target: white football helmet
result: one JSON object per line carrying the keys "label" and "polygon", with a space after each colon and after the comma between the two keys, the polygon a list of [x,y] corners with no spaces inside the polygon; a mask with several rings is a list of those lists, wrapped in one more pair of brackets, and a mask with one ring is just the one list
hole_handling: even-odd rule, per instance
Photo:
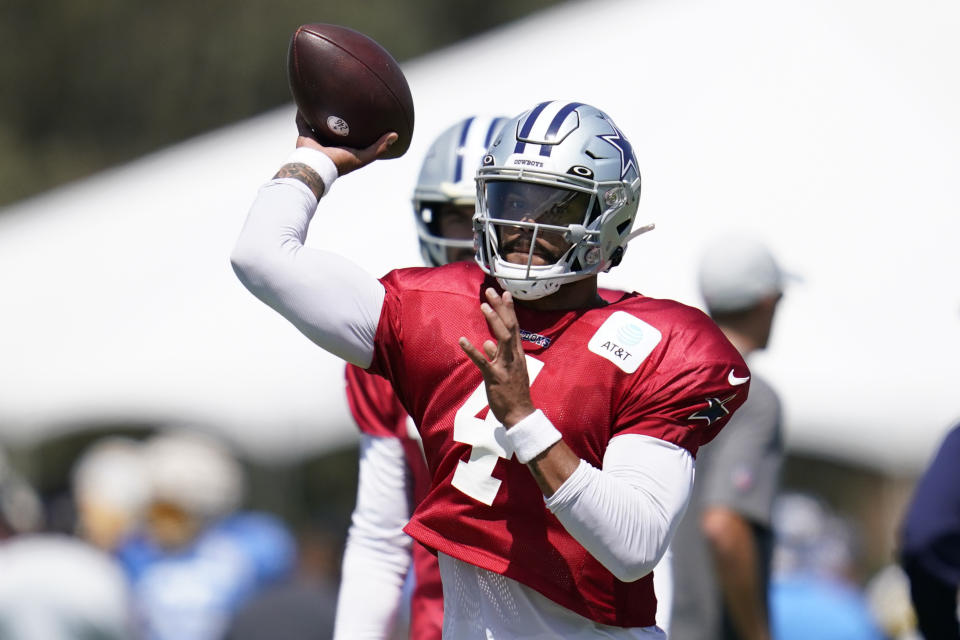
{"label": "white football helmet", "polygon": [[443,236],[439,228],[439,210],[446,204],[475,206],[476,197],[475,173],[490,144],[508,118],[473,116],[459,121],[440,134],[432,144],[425,157],[413,195],[414,214],[416,219],[422,256],[428,266],[438,266],[448,263],[448,247],[474,249],[473,237],[462,239],[452,239]]}
{"label": "white football helmet", "polygon": [[478,265],[518,299],[529,300],[541,298],[557,291],[562,284],[586,278],[619,264],[628,241],[651,228],[651,224],[631,233],[637,211],[641,181],[637,162],[629,141],[604,112],[580,102],[546,101],[507,122],[485,155],[477,175],[477,213],[474,218]]}

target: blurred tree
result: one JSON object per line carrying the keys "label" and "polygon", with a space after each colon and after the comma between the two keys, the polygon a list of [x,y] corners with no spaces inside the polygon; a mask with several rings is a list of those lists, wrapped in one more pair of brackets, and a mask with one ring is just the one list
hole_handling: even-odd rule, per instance
{"label": "blurred tree", "polygon": [[122,0],[4,0],[0,32],[0,199],[2,205],[216,127],[248,117],[290,101],[286,80],[286,50],[290,35],[303,22],[325,22],[345,25],[370,35],[403,61],[551,5],[560,0],[406,0],[362,0],[358,2],[308,2],[304,0],[252,0],[242,3],[225,0],[168,0],[162,3]]}

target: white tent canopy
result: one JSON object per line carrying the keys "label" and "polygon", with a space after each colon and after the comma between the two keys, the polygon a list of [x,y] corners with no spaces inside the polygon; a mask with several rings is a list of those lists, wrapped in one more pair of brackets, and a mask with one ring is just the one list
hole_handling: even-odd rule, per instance
{"label": "white tent canopy", "polygon": [[[771,348],[751,365],[776,385],[784,398],[789,446],[901,472],[922,467],[951,421],[960,416],[960,190],[960,83],[954,66],[960,58],[960,6],[943,0],[917,4],[891,0],[828,2],[596,0],[574,2],[405,65],[418,112],[414,142],[405,158],[376,164],[341,180],[321,207],[309,243],[343,251],[378,276],[393,267],[420,263],[408,199],[423,151],[438,132],[467,113],[516,113],[544,99],[577,99],[607,110],[631,139],[645,177],[640,216],[658,230],[635,241],[622,264],[601,283],[698,304],[694,274],[698,251],[728,230],[747,230],[769,244],[788,268],[804,278],[784,299]],[[342,366],[244,291],[229,269],[228,254],[258,185],[271,176],[295,141],[291,106],[165,150],[120,168],[9,207],[0,216],[0,439],[26,442],[85,423],[126,420],[195,423],[219,430],[255,455],[272,458],[305,454],[354,438],[342,393]]]}

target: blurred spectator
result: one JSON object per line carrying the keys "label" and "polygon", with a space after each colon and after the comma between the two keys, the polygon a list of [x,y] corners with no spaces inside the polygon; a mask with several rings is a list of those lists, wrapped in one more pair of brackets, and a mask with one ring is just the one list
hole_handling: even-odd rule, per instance
{"label": "blurred spectator", "polygon": [[121,570],[111,558],[99,550],[77,539],[58,534],[23,535],[0,545],[0,637],[4,640],[128,640],[135,637],[127,583]]}
{"label": "blurred spectator", "polygon": [[132,439],[117,437],[108,437],[96,441],[85,450],[74,465],[72,473],[72,489],[77,512],[79,534],[98,547],[111,552],[143,525],[144,515],[150,499],[150,483],[139,443]]}
{"label": "blurred spectator", "polygon": [[119,555],[132,581],[139,622],[148,640],[215,640],[223,635],[234,612],[253,594],[289,576],[296,554],[292,536],[278,519],[265,513],[236,512],[245,491],[241,466],[221,443],[198,433],[173,432],[155,436],[143,444],[142,455],[152,491],[144,532],[119,548]]}
{"label": "blurred spectator", "polygon": [[774,506],[773,523],[776,537],[771,594],[771,626],[776,640],[883,640],[884,636],[871,614],[865,598],[852,579],[853,540],[851,529],[843,520],[828,511],[820,501],[810,496],[790,493],[778,497]]}
{"label": "blurred spectator", "polygon": [[[748,399],[715,439],[697,453],[695,484],[688,508],[672,543],[673,592],[669,634],[675,640],[712,640],[727,639],[764,640],[770,637],[767,599],[772,541],[770,526],[772,504],[778,487],[783,455],[780,400],[771,386],[753,372]],[[749,364],[749,355],[767,347],[775,314],[786,278],[767,248],[750,239],[733,237],[719,239],[704,253],[699,269],[700,291],[712,318]],[[731,393],[748,379],[736,379],[730,371]]]}
{"label": "blurred spectator", "polygon": [[957,424],[947,435],[931,463],[919,481],[902,527],[900,561],[910,579],[910,588],[920,631],[927,640],[955,640],[960,637],[960,625],[958,621],[958,587],[960,583],[960,424]]}
{"label": "blurred spectator", "polygon": [[8,461],[5,452],[0,447],[0,540],[15,535],[38,530],[42,526],[43,516],[41,503],[33,487],[22,478],[13,468]]}

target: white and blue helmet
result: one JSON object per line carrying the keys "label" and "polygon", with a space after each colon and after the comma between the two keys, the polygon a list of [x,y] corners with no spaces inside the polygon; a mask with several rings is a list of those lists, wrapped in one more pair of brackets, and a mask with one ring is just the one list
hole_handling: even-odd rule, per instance
{"label": "white and blue helmet", "polygon": [[428,266],[438,266],[448,263],[447,247],[473,249],[474,239],[452,239],[443,237],[439,231],[437,214],[440,206],[447,204],[475,206],[477,192],[475,178],[476,171],[489,146],[508,117],[495,117],[471,116],[456,123],[439,135],[426,153],[413,196],[413,204],[422,256]]}
{"label": "white and blue helmet", "polygon": [[[630,142],[604,112],[580,102],[553,101],[542,103],[507,122],[485,155],[477,175],[477,211],[474,221],[478,265],[518,299],[533,300],[555,293],[562,284],[583,279],[619,264],[628,241],[653,226],[646,226],[631,234],[638,207],[641,177]],[[508,228],[529,230],[526,265],[506,261],[500,251],[501,232]],[[533,264],[537,238],[549,234],[562,238],[570,246],[553,264]]]}

